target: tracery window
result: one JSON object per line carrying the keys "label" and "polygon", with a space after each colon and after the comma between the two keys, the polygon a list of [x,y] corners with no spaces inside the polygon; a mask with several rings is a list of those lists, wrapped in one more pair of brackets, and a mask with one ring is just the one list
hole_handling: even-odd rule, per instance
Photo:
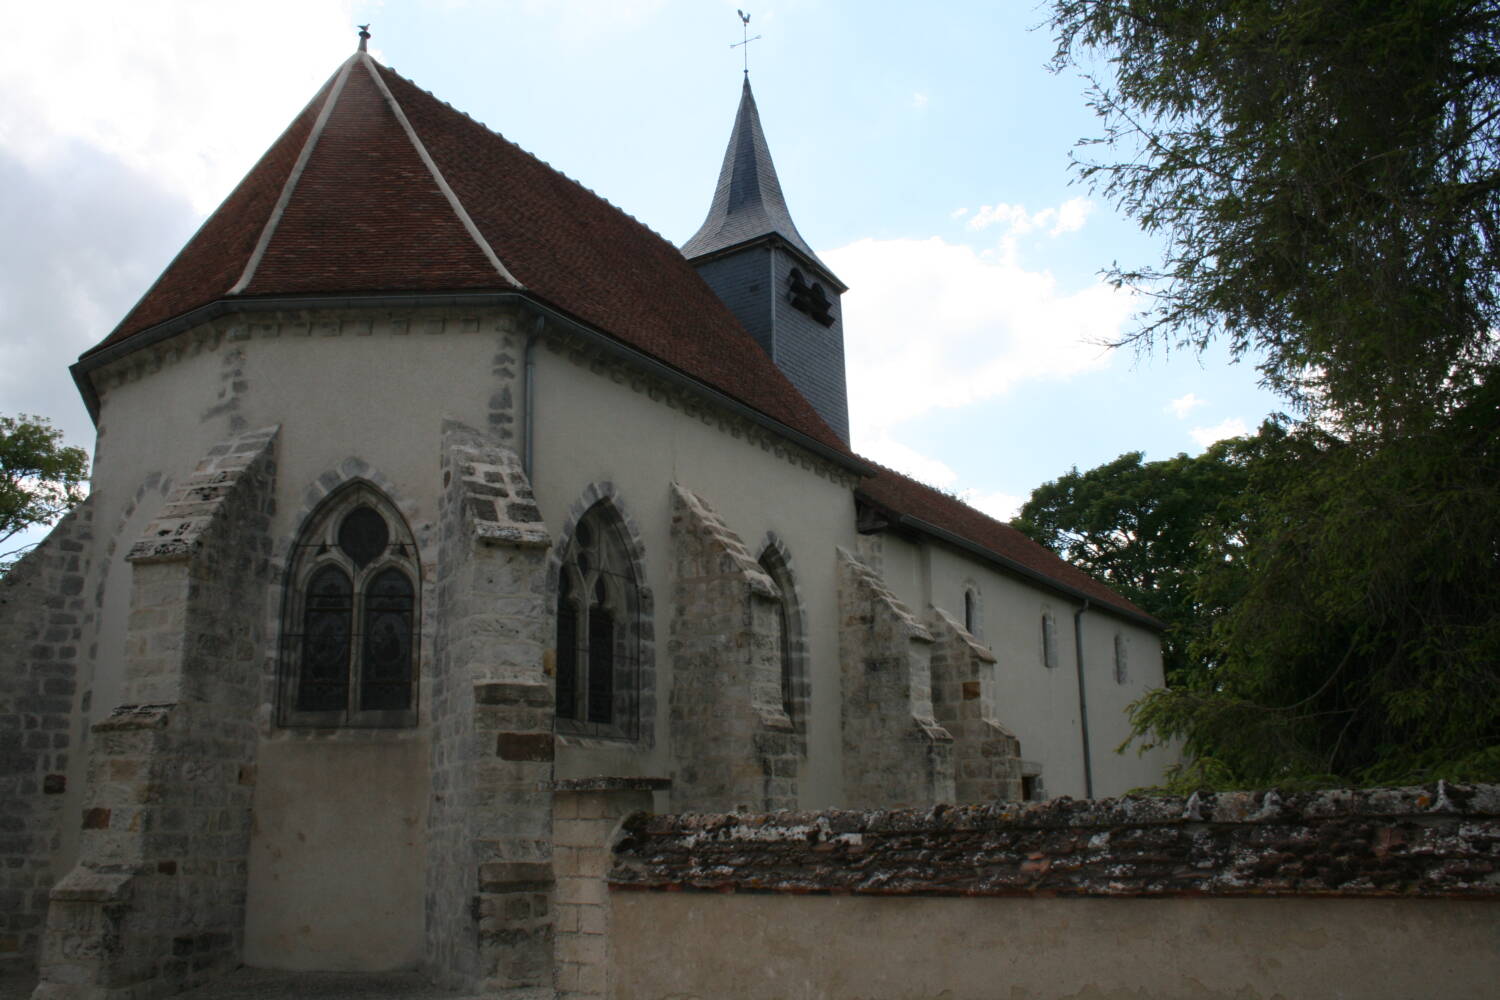
{"label": "tracery window", "polygon": [[638,645],[639,590],[634,567],[616,511],[603,501],[591,507],[578,522],[559,569],[557,602],[556,711],[559,731],[632,739],[636,730],[639,704]]}
{"label": "tracery window", "polygon": [[419,633],[419,561],[416,546],[403,518],[373,486],[359,482],[332,495],[309,519],[295,546],[288,575],[283,624],[279,711],[282,726],[389,727],[416,725]]}

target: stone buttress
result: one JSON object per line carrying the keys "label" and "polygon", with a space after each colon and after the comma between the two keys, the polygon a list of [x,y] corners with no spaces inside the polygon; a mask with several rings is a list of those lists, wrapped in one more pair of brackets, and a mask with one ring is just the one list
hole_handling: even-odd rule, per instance
{"label": "stone buttress", "polygon": [[802,756],[800,738],[782,704],[782,667],[776,615],[782,596],[770,576],[759,566],[738,537],[701,498],[674,484],[672,531],[675,571],[670,650],[672,658],[671,724],[673,765],[672,804],[678,810],[767,809],[794,808],[797,803],[797,771]]}
{"label": "stone buttress", "polygon": [[995,682],[996,657],[948,613],[934,607],[930,625],[933,641],[930,664],[934,718],[954,737],[955,801],[961,804],[1021,800],[1022,796],[1021,765],[1019,741],[996,721]]}
{"label": "stone buttress", "polygon": [[873,570],[840,547],[838,554],[839,606],[839,644],[842,678],[842,738],[846,803],[853,809],[920,807],[955,800],[953,737],[934,719],[931,670],[933,636],[889,590]]}
{"label": "stone buttress", "polygon": [[546,586],[546,557],[551,541],[518,458],[509,449],[467,427],[447,421],[443,439],[436,664],[431,676],[432,795],[427,834],[427,959],[431,972],[447,985],[513,998],[553,997],[554,878],[552,848],[553,685],[546,666],[555,628]]}
{"label": "stone buttress", "polygon": [[255,726],[269,569],[277,427],[241,434],[215,446],[179,488],[126,557],[132,566],[131,603],[126,642],[124,702],[93,727],[78,863],[53,889],[42,946],[37,1000],[129,1000],[171,994],[240,964],[257,732]]}

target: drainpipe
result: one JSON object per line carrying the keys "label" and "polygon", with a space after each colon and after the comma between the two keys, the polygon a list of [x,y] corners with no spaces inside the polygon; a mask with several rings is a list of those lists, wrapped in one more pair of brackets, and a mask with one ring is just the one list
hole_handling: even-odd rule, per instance
{"label": "drainpipe", "polygon": [[545,318],[537,315],[532,332],[528,334],[523,351],[523,387],[522,468],[528,482],[535,489],[533,468],[534,464],[534,393],[535,373],[534,346],[542,330]]}
{"label": "drainpipe", "polygon": [[1092,602],[1086,597],[1083,604],[1074,614],[1075,647],[1082,747],[1085,784],[1085,798],[1090,799],[1094,798],[1085,674],[1083,643],[1082,617],[1089,609]]}

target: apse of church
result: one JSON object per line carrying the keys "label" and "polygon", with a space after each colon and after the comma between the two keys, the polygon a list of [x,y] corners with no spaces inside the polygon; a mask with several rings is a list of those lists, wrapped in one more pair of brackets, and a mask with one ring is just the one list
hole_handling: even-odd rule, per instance
{"label": "apse of church", "polygon": [[23,740],[3,757],[4,814],[21,826],[0,869],[0,958],[39,963],[41,1000],[166,996],[242,963],[308,970],[419,968],[444,984],[506,996],[602,996],[603,858],[621,816],[637,808],[703,811],[882,807],[1120,791],[1156,780],[1168,758],[1109,755],[1125,734],[1124,706],[1161,679],[1157,624],[1127,601],[994,520],[849,450],[840,283],[793,226],[747,80],[704,227],[681,249],[359,50],[331,78],[120,324],[72,369],[99,431],[92,495],[0,584],[0,700]]}

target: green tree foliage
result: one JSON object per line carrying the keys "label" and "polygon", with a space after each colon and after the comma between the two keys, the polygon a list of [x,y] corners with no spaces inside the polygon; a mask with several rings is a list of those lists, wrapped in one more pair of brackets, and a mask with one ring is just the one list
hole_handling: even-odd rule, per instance
{"label": "green tree foliage", "polygon": [[1082,176],[1103,186],[1148,231],[1164,236],[1169,247],[1163,266],[1115,270],[1115,278],[1152,294],[1156,307],[1138,337],[1200,346],[1224,336],[1237,352],[1263,351],[1265,377],[1303,408],[1361,420],[1392,421],[1442,411],[1497,360],[1497,283],[1500,279],[1500,174],[1500,6],[1489,0],[1054,0],[1058,67],[1069,65],[1075,56],[1107,56],[1116,72],[1113,86],[1095,86],[1094,105],[1106,123],[1103,148],[1126,158],[1084,162]]}
{"label": "green tree foliage", "polygon": [[1232,559],[1243,543],[1244,500],[1250,473],[1248,465],[1263,441],[1278,439],[1282,431],[1269,422],[1256,438],[1218,442],[1196,458],[1183,454],[1163,461],[1145,462],[1142,452],[1131,452],[1087,472],[1072,471],[1035,489],[1012,523],[1024,533],[1105,582],[1165,624],[1163,651],[1165,671],[1173,683],[1186,683],[1195,664],[1191,652],[1196,632],[1223,613],[1228,594],[1199,594],[1198,580],[1209,557]]}
{"label": "green tree foliage", "polygon": [[[62,432],[40,417],[21,415],[17,417],[0,416],[0,553],[7,541],[28,528],[50,524],[83,499],[82,488],[88,473],[88,455],[81,449],[62,444]],[[5,564],[0,560],[0,573]]]}
{"label": "green tree foliage", "polygon": [[1197,536],[1185,586],[1197,613],[1174,686],[1138,703],[1134,718],[1141,739],[1180,739],[1190,753],[1178,787],[1500,777],[1500,381],[1500,248],[1500,3],[1469,0],[1053,0],[1059,67],[1107,58],[1114,78],[1092,95],[1107,130],[1081,171],[1167,245],[1161,266],[1114,269],[1114,281],[1143,290],[1151,304],[1132,340],[1139,346],[1203,346],[1216,339],[1258,359],[1263,377],[1292,403],[1303,421],[1249,457],[1236,532]]}

